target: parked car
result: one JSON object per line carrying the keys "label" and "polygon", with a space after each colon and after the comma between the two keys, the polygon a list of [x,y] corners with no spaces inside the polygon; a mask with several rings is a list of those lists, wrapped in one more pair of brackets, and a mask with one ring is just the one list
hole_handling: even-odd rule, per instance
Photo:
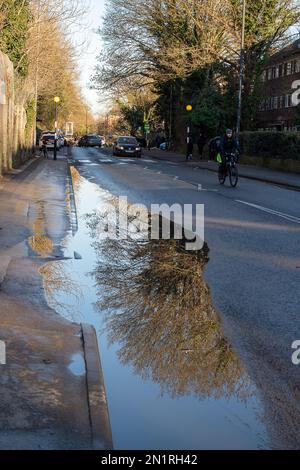
{"label": "parked car", "polygon": [[81,147],[100,147],[101,149],[102,143],[100,136],[94,134],[90,134],[82,137],[80,139],[78,143],[78,146]]}
{"label": "parked car", "polygon": [[[42,133],[39,140],[39,147],[41,150],[42,146],[42,142],[45,137],[48,141],[47,148],[50,148],[48,149],[54,148],[54,144],[55,132],[53,131],[46,131]],[[64,146],[64,137],[62,134],[58,134],[57,137],[57,150]]]}
{"label": "parked car", "polygon": [[46,141],[46,145],[47,149],[54,149],[55,133],[53,132],[44,132],[43,134],[42,132],[39,142],[39,148],[42,149],[44,138]]}
{"label": "parked car", "polygon": [[160,144],[159,149],[165,151],[168,149],[168,143],[166,142],[164,142]]}
{"label": "parked car", "polygon": [[113,147],[113,155],[116,156],[134,156],[140,158],[141,156],[141,148],[136,138],[131,136],[123,136],[118,138]]}

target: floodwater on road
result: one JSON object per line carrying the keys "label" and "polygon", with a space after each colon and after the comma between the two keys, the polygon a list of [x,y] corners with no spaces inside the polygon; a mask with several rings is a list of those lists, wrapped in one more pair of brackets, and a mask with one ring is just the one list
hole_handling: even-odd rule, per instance
{"label": "floodwater on road", "polygon": [[213,306],[209,288],[202,275],[209,260],[209,248],[206,244],[197,252],[187,252],[178,240],[153,240],[145,243],[135,240],[111,240],[99,237],[99,212],[94,211],[109,203],[114,203],[114,198],[110,193],[85,179],[73,167],[72,171],[78,219],[78,230],[74,236],[70,232],[64,242],[65,256],[73,257],[75,251],[77,259],[51,262],[43,268],[44,286],[48,304],[60,314],[73,321],[92,323],[97,331],[115,449],[254,449],[271,447],[265,426],[263,410],[256,388],[247,375],[241,361],[223,333],[220,319]]}

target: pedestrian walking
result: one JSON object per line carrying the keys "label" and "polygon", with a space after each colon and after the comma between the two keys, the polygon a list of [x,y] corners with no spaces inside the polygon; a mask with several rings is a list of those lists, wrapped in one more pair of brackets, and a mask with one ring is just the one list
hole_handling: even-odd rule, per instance
{"label": "pedestrian walking", "polygon": [[42,140],[42,149],[44,158],[48,158],[47,143],[46,139],[44,137]]}
{"label": "pedestrian walking", "polygon": [[206,141],[205,137],[203,133],[200,133],[197,140],[197,144],[199,153],[200,159],[202,159],[204,146],[205,146]]}

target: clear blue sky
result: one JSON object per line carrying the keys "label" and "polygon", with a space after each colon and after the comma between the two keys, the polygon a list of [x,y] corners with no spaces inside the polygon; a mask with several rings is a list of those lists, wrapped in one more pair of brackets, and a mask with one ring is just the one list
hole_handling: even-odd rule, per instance
{"label": "clear blue sky", "polygon": [[78,30],[74,32],[74,43],[77,44],[85,43],[80,49],[82,51],[79,58],[80,82],[84,96],[87,98],[93,112],[97,114],[103,110],[104,106],[103,101],[101,104],[101,97],[99,102],[99,97],[95,91],[88,89],[89,81],[96,63],[96,58],[99,54],[101,49],[101,40],[100,36],[96,34],[96,31],[102,23],[102,18],[104,11],[106,0],[86,0],[89,8],[84,21],[86,27],[80,31]]}

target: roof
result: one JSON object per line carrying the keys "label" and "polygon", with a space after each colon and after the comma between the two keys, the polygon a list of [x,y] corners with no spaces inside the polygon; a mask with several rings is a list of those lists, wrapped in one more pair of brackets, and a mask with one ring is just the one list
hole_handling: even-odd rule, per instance
{"label": "roof", "polygon": [[290,58],[295,55],[300,53],[300,39],[298,39],[292,43],[288,45],[271,56],[268,62],[271,63],[276,63],[283,60]]}

